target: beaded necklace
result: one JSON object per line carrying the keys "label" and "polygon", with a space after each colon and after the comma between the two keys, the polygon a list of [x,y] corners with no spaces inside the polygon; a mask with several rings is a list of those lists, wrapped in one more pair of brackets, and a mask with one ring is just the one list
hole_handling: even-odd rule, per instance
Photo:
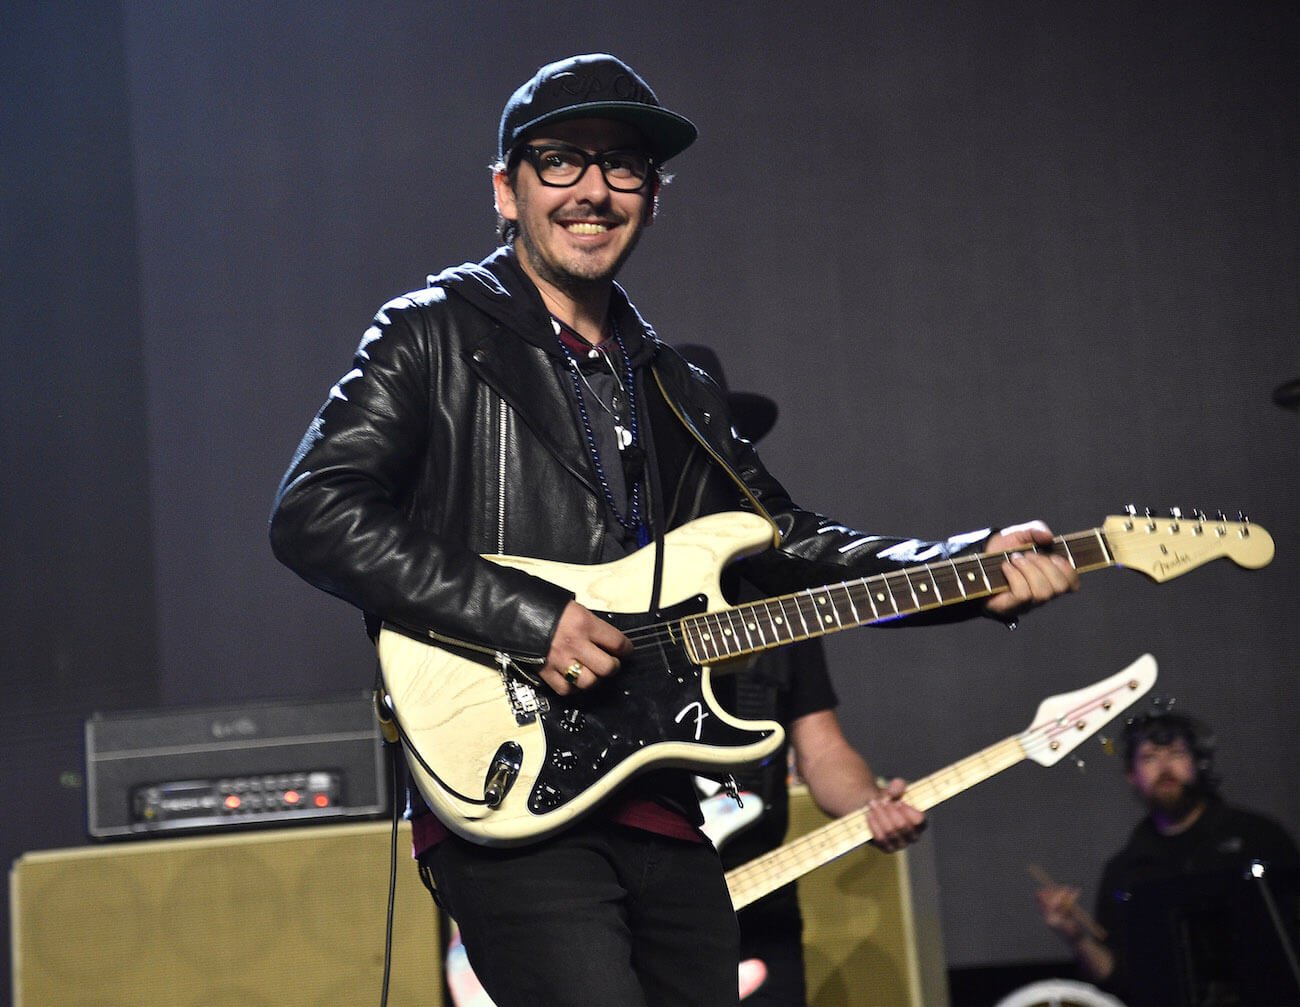
{"label": "beaded necklace", "polygon": [[[574,353],[561,337],[558,320],[555,324],[556,338],[569,365],[569,370],[587,447],[606,503],[619,525],[629,532],[634,532],[639,546],[645,546],[649,542],[648,531],[643,524],[640,511],[641,483],[640,472],[630,478],[631,485],[629,511],[625,518],[611,490],[583,394],[583,386],[586,382]],[[610,324],[614,340],[620,351],[624,374],[623,386],[626,395],[629,415],[629,430],[624,434],[617,435],[621,453],[641,455],[634,376],[629,356],[615,321],[611,317]],[[592,389],[593,396],[604,406]]]}

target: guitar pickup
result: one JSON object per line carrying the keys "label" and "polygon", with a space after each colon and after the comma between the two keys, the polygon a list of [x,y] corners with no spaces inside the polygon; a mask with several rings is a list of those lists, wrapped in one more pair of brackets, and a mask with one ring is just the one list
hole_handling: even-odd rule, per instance
{"label": "guitar pickup", "polygon": [[517,742],[507,741],[499,747],[490,765],[485,778],[484,795],[487,806],[494,809],[500,805],[518,778],[522,762],[522,748]]}

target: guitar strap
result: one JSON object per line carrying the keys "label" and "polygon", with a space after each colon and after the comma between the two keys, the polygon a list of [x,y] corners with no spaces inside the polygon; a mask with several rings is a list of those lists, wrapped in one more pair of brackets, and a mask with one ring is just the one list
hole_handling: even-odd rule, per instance
{"label": "guitar strap", "polygon": [[[647,462],[643,475],[647,491],[647,520],[655,548],[652,587],[650,598],[649,611],[653,613],[660,609],[664,555],[664,519],[663,481],[661,477],[651,422],[642,422],[640,426],[647,454]],[[637,368],[633,379],[638,385],[638,402],[645,402],[647,391],[644,380],[647,367]],[[650,411],[648,408],[645,417],[648,421]]]}

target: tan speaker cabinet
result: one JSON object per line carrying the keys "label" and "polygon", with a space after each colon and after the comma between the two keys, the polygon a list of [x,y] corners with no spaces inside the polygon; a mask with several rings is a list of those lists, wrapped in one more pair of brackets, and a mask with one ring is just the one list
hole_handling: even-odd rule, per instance
{"label": "tan speaker cabinet", "polygon": [[[11,876],[14,1007],[336,1007],[379,1003],[383,970],[391,824],[316,825],[234,834],[134,842],[72,850],[29,853],[16,860]],[[436,911],[410,857],[409,828],[399,833],[390,1007],[442,1007],[442,981]]]}
{"label": "tan speaker cabinet", "polygon": [[[801,909],[805,921],[804,937],[809,1007],[940,1007],[949,1001],[931,836],[901,853],[887,854],[865,846],[804,876],[799,883]],[[791,790],[790,840],[828,822],[801,786]]]}

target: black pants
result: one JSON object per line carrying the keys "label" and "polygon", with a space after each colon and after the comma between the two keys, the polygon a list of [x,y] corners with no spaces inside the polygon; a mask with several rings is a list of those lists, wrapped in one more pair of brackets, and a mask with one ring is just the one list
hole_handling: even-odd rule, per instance
{"label": "black pants", "polygon": [[452,837],[424,854],[422,864],[432,877],[441,904],[458,923],[470,964],[497,1007],[726,1007],[737,1004],[738,929],[716,852],[711,846],[670,839],[597,821],[581,824],[552,839],[517,849],[490,849]]}
{"label": "black pants", "polygon": [[739,917],[741,932],[741,959],[761,959],[766,967],[766,978],[762,986],[745,999],[743,1007],[807,1007],[802,940],[802,924],[796,886],[788,885],[741,911]]}

